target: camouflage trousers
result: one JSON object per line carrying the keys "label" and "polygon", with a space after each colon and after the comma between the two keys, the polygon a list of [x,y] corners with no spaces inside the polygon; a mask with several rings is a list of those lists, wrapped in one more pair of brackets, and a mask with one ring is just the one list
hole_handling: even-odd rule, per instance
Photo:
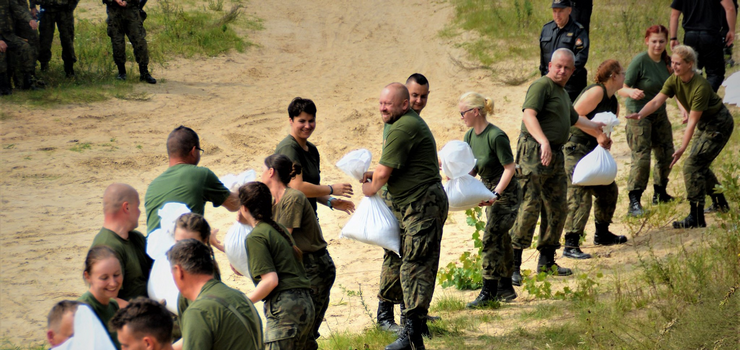
{"label": "camouflage trousers", "polygon": [[[384,249],[383,264],[382,263],[378,298],[384,301],[391,302],[395,304],[401,304],[404,302],[403,295],[403,291],[400,278],[400,270],[402,263],[401,257],[391,250]],[[398,220],[400,224],[402,217],[400,213],[393,208],[392,199],[387,189],[387,186],[383,186],[379,192],[381,197],[394,215]]]}
{"label": "camouflage trousers", "polygon": [[118,65],[122,65],[126,63],[125,46],[125,37],[127,36],[133,47],[135,58],[139,66],[147,66],[149,62],[149,56],[145,29],[138,8],[132,5],[125,7],[121,7],[114,3],[106,8],[108,16],[107,21],[107,34],[111,38],[114,62]]}
{"label": "camouflage trousers", "polygon": [[303,265],[310,283],[310,292],[312,301],[314,306],[315,314],[312,331],[314,338],[319,338],[319,329],[329,305],[330,297],[330,292],[336,278],[336,268],[332,259],[327,250],[323,250],[311,253],[303,252]]}
{"label": "camouflage trousers", "polygon": [[616,207],[618,195],[618,187],[614,181],[610,185],[596,186],[580,186],[572,184],[572,178],[573,172],[578,162],[586,155],[595,149],[597,144],[595,140],[590,144],[574,141],[574,136],[564,145],[565,161],[565,169],[567,176],[567,192],[568,212],[565,224],[565,230],[566,234],[576,233],[582,236],[592,208],[592,195],[595,199],[594,218],[596,223],[602,224],[611,223]]}
{"label": "camouflage trousers", "polygon": [[[7,53],[6,60],[10,61],[10,63],[13,63],[12,67],[16,67],[22,73],[32,73],[35,67],[35,59],[34,52],[31,46],[27,41],[13,33],[3,33],[3,39],[8,47],[6,53]],[[11,72],[6,62],[5,71],[0,70],[0,73]]]}
{"label": "camouflage trousers", "polygon": [[[512,178],[506,189],[500,194],[500,198],[491,206],[487,207],[486,211],[487,221],[482,239],[482,277],[491,280],[497,280],[511,277],[513,270],[513,250],[509,231],[514,224],[522,198],[522,191],[517,178]],[[493,191],[498,184],[500,179],[482,179],[482,181],[489,190]]]}
{"label": "camouflage trousers", "polygon": [[42,18],[39,24],[39,46],[38,59],[40,63],[45,64],[51,60],[52,54],[51,49],[54,36],[55,28],[59,29],[59,36],[62,48],[62,60],[66,63],[71,64],[77,61],[74,46],[74,17],[73,10],[56,10],[46,9]]}
{"label": "camouflage trousers", "polygon": [[627,143],[631,150],[631,165],[628,183],[627,191],[644,191],[647,186],[650,174],[651,150],[655,158],[655,164],[653,170],[653,184],[659,186],[667,186],[674,149],[672,127],[665,111],[654,113],[640,120],[629,119],[625,128],[626,132]]}
{"label": "camouflage trousers", "polygon": [[35,65],[36,60],[38,56],[39,44],[39,35],[37,31],[31,28],[28,22],[16,20],[14,28],[15,34],[21,38],[26,40],[30,46],[32,51],[33,64]]}
{"label": "camouflage trousers", "polygon": [[565,173],[562,146],[551,145],[552,155],[550,163],[547,167],[541,164],[539,143],[528,134],[523,132],[518,139],[516,161],[520,168],[517,178],[522,189],[522,201],[518,211],[516,221],[510,233],[512,237],[512,247],[518,249],[525,249],[531,246],[535,229],[539,218],[540,228],[537,249],[558,249],[565,222],[567,201],[567,178]]}
{"label": "camouflage trousers", "polygon": [[421,319],[426,317],[433,295],[435,287],[440,255],[441,242],[444,224],[447,218],[449,206],[447,196],[440,181],[429,186],[420,199],[402,207],[394,204],[394,208],[402,214],[401,229],[401,255],[400,278],[404,302],[406,308],[404,312],[408,319]]}
{"label": "camouflage trousers", "polygon": [[687,199],[691,202],[696,202],[704,206],[706,194],[714,194],[714,187],[720,183],[710,168],[711,164],[726,145],[733,132],[734,122],[730,113],[724,105],[721,111],[715,115],[703,115],[697,125],[689,155],[684,164],[683,173],[687,195]]}
{"label": "camouflage trousers", "polygon": [[0,74],[5,74],[7,71],[7,61],[5,52],[0,52]]}
{"label": "camouflage trousers", "polygon": [[318,346],[312,332],[312,324],[314,320],[314,309],[309,290],[305,289],[292,289],[282,291],[264,301],[264,311],[266,322],[264,337],[265,349],[272,350],[292,350],[317,349]]}

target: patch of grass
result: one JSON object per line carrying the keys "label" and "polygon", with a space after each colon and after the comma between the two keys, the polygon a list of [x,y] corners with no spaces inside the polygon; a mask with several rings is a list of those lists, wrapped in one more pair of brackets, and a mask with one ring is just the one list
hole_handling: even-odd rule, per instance
{"label": "patch of grass", "polygon": [[71,151],[81,153],[85,150],[89,150],[92,149],[92,145],[89,143],[79,143],[68,149]]}
{"label": "patch of grass", "polygon": [[318,340],[319,348],[323,349],[332,350],[378,349],[382,349],[387,345],[393,342],[398,337],[395,333],[383,331],[376,327],[372,327],[360,333],[340,332],[334,332],[327,338],[322,337]]}
{"label": "patch of grass", "polygon": [[13,343],[8,339],[4,339],[0,341],[0,350],[43,350],[47,349],[44,343],[40,343],[35,345],[31,344],[22,345],[18,345]]}
{"label": "patch of grass", "polygon": [[16,145],[12,143],[10,144],[5,145],[4,144],[3,149],[13,149],[15,146]]}
{"label": "patch of grass", "polygon": [[435,312],[445,311],[448,312],[456,311],[460,311],[465,309],[466,302],[461,298],[450,295],[444,295],[437,300],[434,304],[430,306],[430,311]]}
{"label": "patch of grass", "polygon": [[[144,101],[150,99],[149,95],[143,92],[134,92],[134,84],[138,84],[138,67],[131,49],[127,50],[127,81],[119,81],[115,79],[117,69],[113,61],[111,44],[105,20],[77,19],[75,26],[75,50],[79,59],[75,66],[76,77],[70,79],[65,77],[61,57],[61,47],[58,41],[53,42],[49,71],[37,74],[47,85],[46,89],[34,91],[23,91],[15,90],[13,95],[3,97],[3,102],[33,106],[52,106],[62,104],[77,103],[81,104],[102,101],[115,97],[120,99]],[[150,61],[149,70],[156,76],[157,67],[166,66],[168,60],[175,57],[214,56],[226,53],[233,49],[239,52],[254,44],[243,34],[244,30],[262,30],[262,21],[252,16],[243,14],[241,3],[225,12],[183,10],[180,4],[169,0],[159,2],[155,5],[147,7],[148,17],[144,24],[147,31],[147,38]],[[223,0],[218,0],[214,5],[217,9],[219,2],[223,7]],[[99,11],[105,11],[105,7],[101,6]],[[166,82],[160,78],[159,83]],[[234,30],[239,29],[240,35]]]}
{"label": "patch of grass", "polygon": [[533,310],[523,312],[519,315],[520,319],[525,320],[536,320],[547,319],[561,312],[562,306],[554,303],[549,303],[547,304],[539,304],[535,305]]}

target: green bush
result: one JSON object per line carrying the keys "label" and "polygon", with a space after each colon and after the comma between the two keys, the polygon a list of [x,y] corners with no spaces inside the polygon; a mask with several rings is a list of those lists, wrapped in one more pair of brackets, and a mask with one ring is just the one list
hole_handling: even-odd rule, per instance
{"label": "green bush", "polygon": [[464,252],[459,259],[460,266],[457,262],[452,262],[439,270],[438,275],[439,284],[444,288],[454,286],[460,290],[474,290],[482,287],[482,265],[481,254],[483,246],[481,239],[481,235],[485,227],[485,221],[481,220],[482,212],[480,207],[466,210],[466,221],[468,225],[474,227],[475,229],[472,235],[472,240],[477,251],[476,253]]}

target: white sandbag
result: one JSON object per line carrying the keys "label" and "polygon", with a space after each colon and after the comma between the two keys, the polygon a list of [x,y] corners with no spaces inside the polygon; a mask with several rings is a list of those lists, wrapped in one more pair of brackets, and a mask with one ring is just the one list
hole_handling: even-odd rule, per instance
{"label": "white sandbag", "polygon": [[610,136],[610,135],[620,123],[619,119],[617,117],[614,113],[610,112],[601,112],[596,114],[595,114],[592,120],[594,122],[601,122],[607,125],[603,127],[602,131],[608,135],[606,136]]}
{"label": "white sandbag", "polygon": [[364,174],[369,168],[372,158],[371,152],[366,149],[359,149],[350,152],[337,162],[336,166],[346,174],[351,177],[359,181],[362,180]]}
{"label": "white sandbag", "polygon": [[165,256],[161,256],[155,260],[152,266],[147,286],[147,290],[149,298],[158,301],[166,300],[166,308],[173,313],[177,314],[179,291],[174,281],[169,260]]}
{"label": "white sandbag", "polygon": [[228,188],[232,192],[237,192],[240,187],[245,184],[256,180],[257,175],[255,170],[249,169],[237,175],[232,174],[228,174],[220,178],[219,179],[226,188]]}
{"label": "white sandbag", "polygon": [[[400,229],[398,221],[381,197],[377,194],[370,197],[364,197],[340,233],[339,237],[353,239],[365,243],[379,246],[398,253],[400,249]],[[370,151],[366,149],[360,149],[350,152],[337,162],[336,166],[346,174],[357,180],[362,180],[364,174],[369,168],[372,158]]]}
{"label": "white sandbag", "polygon": [[572,178],[574,185],[587,186],[607,185],[612,183],[615,179],[617,174],[617,163],[609,152],[598,144],[594,150],[582,158],[577,164],[574,170]]}
{"label": "white sandbag", "polygon": [[186,204],[174,202],[169,202],[157,211],[160,218],[160,228],[153,231],[148,235],[146,249],[147,254],[153,259],[157,259],[165,254],[175,243],[174,234],[174,228],[176,220],[182,215],[191,212]]}
{"label": "white sandbag", "polygon": [[722,86],[725,86],[725,95],[722,102],[729,104],[740,105],[740,72],[735,72],[722,83]]}
{"label": "white sandbag", "polygon": [[77,307],[74,318],[74,335],[67,340],[53,349],[58,350],[88,350],[92,349],[99,350],[116,350],[114,345],[107,330],[89,306],[85,304],[77,305]]}
{"label": "white sandbag", "polygon": [[475,167],[476,163],[471,147],[467,143],[458,140],[454,140],[447,143],[439,153],[442,164],[442,168],[446,176],[451,179],[443,186],[448,196],[449,210],[454,211],[465,210],[477,206],[480,202],[492,199],[494,196],[492,192],[486,188],[482,182],[469,174],[471,170]]}
{"label": "white sandbag", "polygon": [[227,257],[231,265],[243,276],[249,276],[248,257],[245,242],[247,237],[253,228],[249,226],[236,221],[229,230],[226,235],[223,243]]}
{"label": "white sandbag", "polygon": [[400,228],[396,218],[380,196],[376,194],[372,196],[363,198],[353,214],[342,229],[339,237],[353,239],[365,243],[379,246],[392,251],[399,255],[400,245]]}

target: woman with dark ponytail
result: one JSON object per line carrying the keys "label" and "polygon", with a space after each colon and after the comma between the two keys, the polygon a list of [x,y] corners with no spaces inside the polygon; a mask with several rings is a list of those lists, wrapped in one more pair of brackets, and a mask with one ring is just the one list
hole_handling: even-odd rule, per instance
{"label": "woman with dark ponytail", "polygon": [[309,283],[302,262],[302,252],[296,245],[287,229],[272,219],[272,197],[269,189],[264,183],[250,182],[238,189],[241,206],[239,211],[240,221],[253,227],[246,240],[246,247],[248,255],[249,272],[256,287],[248,296],[253,303],[264,301],[264,311],[266,318],[264,341],[267,349],[317,349],[318,346],[311,332],[315,313],[309,290]]}
{"label": "woman with dark ponytail", "polygon": [[336,269],[332,259],[327,250],[327,243],[308,199],[301,191],[288,187],[289,183],[302,171],[301,165],[293,162],[286,155],[274,154],[265,159],[261,181],[268,186],[275,201],[273,217],[275,221],[286,227],[303,253],[303,265],[310,283],[311,295],[315,310],[315,317],[313,325],[313,334],[315,339],[319,337],[319,329],[329,304],[330,291],[336,278]]}

